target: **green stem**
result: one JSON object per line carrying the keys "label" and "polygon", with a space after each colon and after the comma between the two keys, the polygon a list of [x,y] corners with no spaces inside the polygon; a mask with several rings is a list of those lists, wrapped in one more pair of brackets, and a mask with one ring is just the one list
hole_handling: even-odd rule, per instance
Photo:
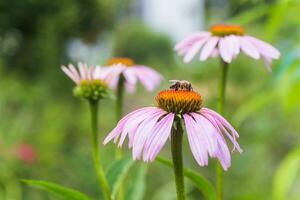
{"label": "green stem", "polygon": [[117,93],[116,108],[116,119],[118,122],[121,118],[123,114],[123,107],[124,91],[124,77],[122,76],[120,76],[118,83],[117,89]]}
{"label": "green stem", "polygon": [[[117,91],[116,109],[116,121],[118,122],[122,117],[123,113],[124,89],[124,81],[125,81],[123,76],[121,75],[118,82]],[[122,156],[122,152],[121,150],[117,148],[115,154],[116,159],[120,159]]]}
{"label": "green stem", "polygon": [[[218,110],[221,115],[224,115],[225,97],[226,95],[226,87],[227,79],[229,64],[223,61],[221,61],[221,78],[219,84],[219,99]],[[217,174],[217,200],[222,200],[223,198],[223,170],[221,165],[219,164],[221,163],[217,163],[217,170],[216,168]]]}
{"label": "green stem", "polygon": [[98,101],[96,101],[90,100],[91,119],[92,133],[92,141],[93,147],[92,145],[94,165],[95,167],[97,178],[101,188],[102,188],[104,195],[104,199],[109,200],[111,200],[111,193],[109,185],[105,176],[104,170],[101,164],[99,148],[98,143],[99,145],[98,134],[98,129],[97,131],[98,125]]}
{"label": "green stem", "polygon": [[176,186],[177,200],[185,200],[184,178],[183,173],[183,168],[182,149],[182,139],[183,131],[180,120],[177,116],[175,120],[175,126],[174,124],[172,128],[171,139],[171,148],[173,164],[174,168],[175,180]]}

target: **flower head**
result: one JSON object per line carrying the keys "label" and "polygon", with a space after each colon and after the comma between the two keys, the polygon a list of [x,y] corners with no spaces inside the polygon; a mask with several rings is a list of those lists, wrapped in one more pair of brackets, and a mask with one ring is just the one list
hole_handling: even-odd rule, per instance
{"label": "flower head", "polygon": [[175,49],[179,55],[184,55],[184,62],[190,62],[197,53],[200,52],[200,61],[204,61],[209,57],[215,57],[219,55],[225,62],[230,63],[233,59],[237,57],[242,50],[246,55],[247,55],[254,59],[262,58],[264,61],[268,70],[271,71],[271,63],[273,59],[278,59],[280,56],[280,52],[275,48],[269,44],[263,41],[251,36],[247,35],[245,31],[242,27],[235,25],[228,25],[218,24],[210,27],[209,31],[202,31],[191,35],[175,46]]}
{"label": "flower head", "polygon": [[79,63],[78,66],[78,70],[71,64],[68,65],[68,67],[62,65],[62,69],[67,76],[76,83],[76,87],[74,89],[74,94],[77,96],[85,98],[91,100],[98,100],[108,95],[108,87],[106,78],[103,76],[100,78],[96,75],[102,73],[102,69],[99,67],[88,66],[87,64],[83,63]]}
{"label": "flower head", "polygon": [[17,157],[21,160],[28,164],[31,164],[35,162],[37,158],[37,154],[35,149],[29,144],[20,144],[17,148],[16,153]]}
{"label": "flower head", "polygon": [[132,112],[125,116],[109,134],[104,141],[105,144],[112,140],[120,146],[122,146],[127,135],[129,139],[129,148],[132,148],[133,159],[142,159],[146,162],[150,162],[154,160],[163,147],[167,140],[170,136],[173,123],[176,117],[180,118],[184,123],[190,147],[195,159],[200,166],[204,166],[208,164],[208,156],[218,159],[225,170],[229,169],[231,162],[231,157],[225,137],[229,138],[235,149],[242,153],[242,151],[236,139],[239,136],[235,129],[220,115],[214,111],[202,106],[202,98],[200,94],[190,89],[178,87],[178,88],[161,91],[156,97],[157,107],[145,107]]}
{"label": "flower head", "polygon": [[116,89],[118,85],[120,78],[124,78],[124,81],[127,91],[131,92],[131,93],[135,91],[137,81],[140,81],[143,86],[149,91],[153,91],[160,83],[162,76],[157,72],[149,67],[141,65],[136,64],[133,60],[129,58],[124,57],[122,58],[113,58],[107,61],[103,71],[102,76],[109,77],[109,82],[107,83],[111,86],[109,87]]}

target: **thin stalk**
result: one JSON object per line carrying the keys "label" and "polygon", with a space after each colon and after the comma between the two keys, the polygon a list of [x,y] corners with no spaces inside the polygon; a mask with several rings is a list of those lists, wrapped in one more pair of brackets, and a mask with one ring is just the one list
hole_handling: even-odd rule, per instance
{"label": "thin stalk", "polygon": [[175,180],[176,186],[177,200],[185,200],[185,192],[184,183],[183,168],[182,149],[182,140],[183,130],[182,128],[180,119],[176,117],[175,122],[175,126],[174,124],[172,128],[171,139],[171,147],[172,157],[174,169]]}
{"label": "thin stalk", "polygon": [[[124,96],[124,86],[125,80],[123,75],[121,75],[118,81],[117,90],[116,110],[116,120],[117,122],[121,119],[123,114]],[[125,195],[124,192],[123,183],[122,183],[119,188],[118,193],[118,198],[119,200],[123,200]],[[122,157],[122,153],[121,149],[117,148],[116,147],[115,156],[115,157],[117,160],[121,158]]]}
{"label": "thin stalk", "polygon": [[98,135],[98,129],[97,131],[98,125],[98,101],[94,101],[92,100],[88,103],[90,103],[91,116],[92,136],[92,143],[93,159],[97,177],[99,183],[104,195],[104,199],[107,200],[111,200],[111,193],[110,188],[105,175],[104,170],[101,164],[100,154],[98,145],[100,141],[99,142]]}
{"label": "thin stalk", "polygon": [[118,82],[117,91],[116,109],[116,119],[118,122],[121,118],[123,114],[123,109],[124,93],[124,81],[125,81],[123,76],[121,75]]}
{"label": "thin stalk", "polygon": [[[224,111],[226,92],[226,87],[227,79],[229,64],[221,60],[221,77],[219,83],[219,97],[218,110],[221,115],[224,115]],[[216,171],[217,175],[217,200],[222,200],[223,198],[223,170],[221,165],[219,164],[221,163],[217,163]]]}
{"label": "thin stalk", "polygon": [[[118,82],[117,89],[116,109],[116,121],[118,122],[122,117],[123,113],[123,109],[124,93],[124,83],[125,81],[123,75],[121,75]],[[121,150],[117,148],[115,154],[116,159],[120,159],[122,156],[122,152]]]}

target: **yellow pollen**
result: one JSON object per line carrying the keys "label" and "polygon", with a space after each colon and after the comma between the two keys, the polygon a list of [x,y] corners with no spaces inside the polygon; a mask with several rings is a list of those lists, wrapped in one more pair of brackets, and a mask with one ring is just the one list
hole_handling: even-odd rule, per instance
{"label": "yellow pollen", "polygon": [[134,60],[130,59],[132,58],[122,57],[116,57],[118,58],[113,58],[107,61],[106,65],[109,66],[111,66],[117,64],[122,64],[128,67],[135,65]]}
{"label": "yellow pollen", "polygon": [[210,31],[213,35],[218,36],[225,37],[223,36],[234,35],[243,35],[245,34],[245,30],[240,26],[236,25],[227,25],[219,24],[210,27]]}
{"label": "yellow pollen", "polygon": [[200,94],[196,92],[192,91],[184,90],[176,90],[178,91],[172,90],[164,90],[159,93],[156,97],[156,99],[158,106],[168,112],[172,112],[178,114],[193,112],[196,112],[200,110],[202,103],[202,98]]}

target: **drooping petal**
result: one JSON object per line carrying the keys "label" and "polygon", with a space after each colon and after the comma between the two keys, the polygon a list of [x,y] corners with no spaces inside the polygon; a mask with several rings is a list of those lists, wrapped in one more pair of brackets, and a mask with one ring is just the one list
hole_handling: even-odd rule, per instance
{"label": "drooping petal", "polygon": [[230,43],[232,48],[232,53],[234,54],[233,58],[237,56],[240,52],[240,44],[239,40],[236,36],[232,35],[228,36],[227,39],[228,43]]}
{"label": "drooping petal", "polygon": [[265,56],[273,59],[278,59],[280,56],[280,52],[275,48],[271,45],[263,41],[258,39],[251,36],[245,36],[245,38],[246,38],[254,44],[260,53],[261,54]]}
{"label": "drooping petal", "polygon": [[148,67],[142,66],[137,66],[135,67],[131,67],[138,79],[145,88],[149,91],[153,91],[160,83],[162,79],[162,77],[159,73],[152,69]]}
{"label": "drooping petal", "polygon": [[197,129],[195,120],[190,116],[188,114],[184,114],[184,121],[188,138],[188,139],[192,153],[195,159],[200,166],[204,166],[208,164],[208,153],[207,149],[208,143],[203,134],[205,134],[204,133]]}
{"label": "drooping petal", "polygon": [[137,81],[136,73],[135,72],[132,68],[133,67],[129,68],[128,68],[123,71],[123,75],[125,79],[125,81],[132,85],[135,85]]}
{"label": "drooping petal", "polygon": [[154,127],[151,135],[147,139],[145,146],[144,145],[143,160],[146,162],[152,162],[156,157],[161,150],[168,138],[171,132],[172,125],[174,120],[174,113],[169,113],[158,122]]}
{"label": "drooping petal", "polygon": [[217,120],[233,134],[234,134],[238,139],[239,135],[237,132],[228,121],[219,114],[216,112],[210,109],[206,108],[202,108],[200,112],[203,113],[203,112],[208,114],[212,116],[213,118]]}
{"label": "drooping petal", "polygon": [[218,146],[217,149],[217,157],[221,164],[224,170],[227,171],[228,169],[231,165],[231,157],[230,152],[226,143],[225,139],[220,135],[216,135],[217,137]]}
{"label": "drooping petal", "polygon": [[160,111],[162,112],[157,112],[147,119],[140,124],[135,134],[132,138],[133,138],[132,147],[133,159],[140,159],[146,142],[152,133],[153,135],[153,129],[158,122],[159,118],[163,116],[166,112],[162,110]]}
{"label": "drooping petal", "polygon": [[[115,144],[121,136],[124,141],[124,139],[123,138],[129,133],[124,131],[125,126],[127,125],[126,130],[133,130],[129,128],[127,123],[128,123],[129,120],[134,119],[138,116],[143,115],[147,117],[148,114],[157,111],[158,108],[154,107],[146,107],[134,111],[128,114],[121,119],[117,125],[108,135],[105,139],[103,143],[104,145],[106,144],[113,139],[114,139]],[[134,125],[138,125],[138,122],[136,121],[135,120],[136,124]],[[143,120],[143,118],[140,119]],[[133,126],[132,124],[131,127]],[[123,133],[123,137],[122,135]]]}
{"label": "drooping petal", "polygon": [[200,60],[203,61],[205,60],[211,55],[219,40],[219,37],[214,36],[212,37],[206,42],[201,51],[200,56]]}
{"label": "drooping petal", "polygon": [[250,41],[243,37],[239,37],[240,42],[240,46],[243,52],[247,55],[255,59],[259,59],[260,57],[260,55],[257,49]]}
{"label": "drooping petal", "polygon": [[272,59],[268,57],[262,56],[262,58],[265,64],[265,66],[268,72],[272,72],[272,66],[271,68],[272,60]]}
{"label": "drooping petal", "polygon": [[230,42],[227,41],[227,37],[223,37],[225,38],[220,38],[219,43],[218,42],[219,46],[220,55],[222,58],[226,63],[230,63],[232,59],[233,54],[232,50],[232,46]]}
{"label": "drooping petal", "polygon": [[210,115],[204,112],[201,113],[201,114],[208,119],[217,130],[217,131],[221,136],[224,132],[225,134],[229,139],[232,143],[234,148],[233,147],[232,153],[236,148],[241,154],[242,150],[239,145],[236,139],[236,138],[235,134],[231,135],[223,125],[217,120]]}

